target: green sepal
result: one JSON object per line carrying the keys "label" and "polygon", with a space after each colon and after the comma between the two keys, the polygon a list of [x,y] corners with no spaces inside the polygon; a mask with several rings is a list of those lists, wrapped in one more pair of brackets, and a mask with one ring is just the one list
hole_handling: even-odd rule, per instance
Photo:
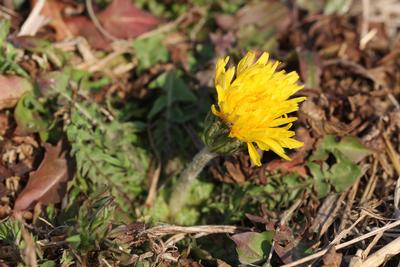
{"label": "green sepal", "polygon": [[208,148],[210,152],[221,154],[229,154],[234,153],[244,148],[244,143],[237,139],[229,137],[230,130],[228,125],[226,124],[216,116],[209,111],[205,120],[205,128],[203,134],[203,140],[205,144]]}

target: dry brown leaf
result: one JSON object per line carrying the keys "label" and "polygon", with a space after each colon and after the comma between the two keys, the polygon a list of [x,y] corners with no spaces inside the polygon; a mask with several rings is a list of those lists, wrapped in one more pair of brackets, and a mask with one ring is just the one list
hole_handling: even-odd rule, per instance
{"label": "dry brown leaf", "polygon": [[224,164],[226,168],[227,171],[234,180],[235,182],[239,184],[243,184],[246,180],[246,178],[243,172],[240,167],[240,163],[236,163],[236,164],[231,161],[226,161]]}
{"label": "dry brown leaf", "polygon": [[[54,30],[56,34],[55,38],[59,41],[72,37],[72,34],[68,27],[64,21],[62,15],[62,10],[64,9],[65,5],[62,1],[58,0],[46,0],[45,3],[41,12],[42,15],[49,18],[50,19],[50,23],[49,24]],[[36,5],[37,0],[32,0],[32,6]]]}
{"label": "dry brown leaf", "polygon": [[65,153],[62,152],[62,142],[59,142],[57,146],[53,146],[49,144],[45,144],[46,152],[44,158],[36,171],[31,172],[28,183],[24,189],[19,195],[15,203],[14,210],[18,211],[27,209],[36,203],[48,204],[51,203],[57,203],[61,201],[66,189],[66,184],[71,175],[70,169],[68,163]]}
{"label": "dry brown leaf", "polygon": [[160,20],[156,17],[147,12],[146,12],[135,7],[130,0],[113,0],[107,7],[99,16],[99,19],[106,31],[118,38],[123,38],[123,39],[136,37],[150,30],[159,24],[160,24]]}
{"label": "dry brown leaf", "polygon": [[217,267],[231,267],[231,265],[230,265],[224,261],[223,261],[219,259],[217,259]]}
{"label": "dry brown leaf", "polygon": [[[161,21],[156,17],[135,7],[130,0],[114,0],[101,12],[98,15],[99,22],[106,32],[115,37],[123,39],[134,38],[150,30],[159,25]],[[110,40],[105,37],[95,26],[89,18],[81,16],[65,19],[65,22],[71,32],[75,35],[84,36],[92,47],[96,49],[106,49],[110,48]]]}
{"label": "dry brown leaf", "polygon": [[339,267],[342,261],[343,255],[344,254],[338,253],[337,253],[334,247],[331,247],[328,251],[324,256],[323,259],[324,267]]}
{"label": "dry brown leaf", "polygon": [[97,49],[108,49],[110,46],[110,41],[99,31],[97,29],[90,19],[86,17],[82,16],[77,16],[79,17],[74,17],[66,19],[65,18],[65,22],[72,33],[76,36],[81,36],[85,37],[92,48]]}
{"label": "dry brown leaf", "polygon": [[0,110],[8,108],[13,108],[16,104],[20,98],[22,96],[26,93],[32,90],[32,86],[30,82],[24,78],[14,75],[0,75]]}

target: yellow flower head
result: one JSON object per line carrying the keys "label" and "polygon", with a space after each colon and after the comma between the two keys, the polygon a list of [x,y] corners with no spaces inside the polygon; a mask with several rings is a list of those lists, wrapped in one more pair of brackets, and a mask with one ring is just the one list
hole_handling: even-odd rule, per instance
{"label": "yellow flower head", "polygon": [[252,161],[257,166],[261,165],[260,156],[255,147],[266,151],[271,150],[286,160],[291,160],[285,153],[284,148],[299,148],[304,144],[292,138],[296,134],[289,130],[296,117],[288,117],[287,114],[298,110],[299,103],[305,100],[305,97],[288,98],[304,87],[295,83],[299,80],[297,72],[284,73],[285,71],[275,72],[279,62],[272,63],[268,62],[269,54],[264,52],[256,61],[255,52],[249,52],[240,61],[235,72],[235,67],[225,68],[230,58],[219,59],[216,65],[215,84],[218,96],[218,106],[212,105],[212,112],[226,123],[230,128],[229,136],[247,143],[249,154]]}

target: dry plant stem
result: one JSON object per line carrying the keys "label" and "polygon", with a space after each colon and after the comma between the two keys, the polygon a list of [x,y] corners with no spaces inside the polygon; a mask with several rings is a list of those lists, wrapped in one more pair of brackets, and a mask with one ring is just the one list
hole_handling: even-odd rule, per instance
{"label": "dry plant stem", "polygon": [[192,226],[184,227],[186,226],[168,225],[164,225],[160,226],[156,226],[146,230],[145,233],[154,236],[162,236],[174,234],[197,234],[201,233],[206,234],[220,234],[225,233],[232,234],[251,230],[250,228],[233,226],[229,225],[208,225]]}
{"label": "dry plant stem", "polygon": [[148,207],[152,207],[156,198],[157,188],[161,170],[161,164],[157,162],[157,166],[154,171],[152,175],[152,177],[149,191],[145,204]]}
{"label": "dry plant stem", "polygon": [[186,167],[180,176],[172,192],[169,204],[170,210],[170,215],[173,217],[180,212],[182,208],[186,203],[188,194],[191,188],[193,183],[205,166],[209,161],[217,156],[217,154],[210,152],[207,147],[205,147],[197,153],[190,164]]}
{"label": "dry plant stem", "polygon": [[361,259],[366,259],[372,249],[373,248],[374,248],[377,243],[381,238],[383,235],[383,231],[382,233],[378,233],[370,243],[366,249],[361,253]]}
{"label": "dry plant stem", "polygon": [[[341,244],[336,245],[334,248],[337,250],[344,248],[361,241],[390,229],[391,229],[400,225],[400,220],[398,220],[394,222],[380,228],[374,230],[368,233],[348,241]],[[305,263],[311,261],[324,255],[328,252],[328,249],[324,249],[312,255],[311,255],[295,261],[288,264],[283,265],[280,267],[291,267],[303,265]]]}
{"label": "dry plant stem", "polygon": [[385,142],[387,149],[388,154],[398,175],[400,175],[400,157],[399,155],[394,148],[387,134],[383,134],[383,138]]}
{"label": "dry plant stem", "polygon": [[48,19],[40,14],[45,4],[46,0],[39,0],[35,5],[28,17],[25,21],[20,30],[18,34],[18,36],[31,35],[35,35],[38,30],[44,25],[48,22]]}
{"label": "dry plant stem", "polygon": [[371,266],[369,267],[381,266],[381,265],[392,257],[400,253],[400,237],[398,237],[398,238],[394,240],[387,245],[380,249],[376,252],[370,256],[364,261],[362,261],[359,265],[355,265],[358,267],[363,266]]}

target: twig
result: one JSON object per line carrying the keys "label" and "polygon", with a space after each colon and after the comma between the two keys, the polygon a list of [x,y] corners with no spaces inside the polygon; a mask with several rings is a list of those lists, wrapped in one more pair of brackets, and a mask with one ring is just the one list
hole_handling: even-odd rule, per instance
{"label": "twig", "polygon": [[372,249],[380,239],[383,235],[383,233],[378,233],[370,243],[366,249],[361,253],[361,259],[363,259],[367,258],[367,257]]}
{"label": "twig", "polygon": [[400,157],[396,151],[395,150],[391,142],[386,134],[383,134],[383,138],[385,142],[387,149],[388,154],[390,159],[391,160],[396,171],[399,176],[400,174]]}
{"label": "twig", "polygon": [[188,227],[172,225],[161,225],[163,226],[158,226],[148,229],[143,232],[150,235],[159,236],[163,236],[173,234],[178,234],[182,233],[187,234],[197,234],[201,233],[208,234],[219,234],[223,233],[232,234],[251,230],[250,228],[233,226],[227,225],[212,225],[190,226]]}
{"label": "twig", "polygon": [[[376,234],[381,233],[387,230],[391,229],[400,225],[400,220],[398,220],[394,222],[380,228],[374,230],[370,232],[359,237],[355,238],[351,240],[335,246],[334,248],[337,250],[344,248],[363,240],[376,235]],[[300,265],[315,259],[323,256],[327,251],[328,253],[328,249],[324,249],[312,255],[311,255],[298,260],[281,266],[282,267],[291,267]]]}
{"label": "twig", "polygon": [[377,174],[376,176],[378,164],[378,160],[374,157],[374,159],[372,165],[371,175],[368,179],[368,183],[364,191],[360,201],[361,204],[369,200],[373,194],[374,190],[375,190],[378,178]]}
{"label": "twig", "polygon": [[145,204],[148,207],[152,207],[154,203],[154,201],[156,197],[157,188],[161,170],[161,163],[159,162],[155,164],[157,165],[157,166],[153,173],[151,180],[150,188],[149,191]]}
{"label": "twig", "polygon": [[18,36],[31,35],[31,36],[35,35],[40,28],[48,22],[48,18],[47,18],[39,14],[42,10],[46,1],[47,0],[38,0],[38,2],[37,2],[22,26],[18,34]]}
{"label": "twig", "polygon": [[392,257],[400,253],[400,237],[399,237],[394,240],[370,256],[364,261],[360,262],[357,266],[356,264],[355,267],[359,267],[364,266],[372,267],[379,266]]}

